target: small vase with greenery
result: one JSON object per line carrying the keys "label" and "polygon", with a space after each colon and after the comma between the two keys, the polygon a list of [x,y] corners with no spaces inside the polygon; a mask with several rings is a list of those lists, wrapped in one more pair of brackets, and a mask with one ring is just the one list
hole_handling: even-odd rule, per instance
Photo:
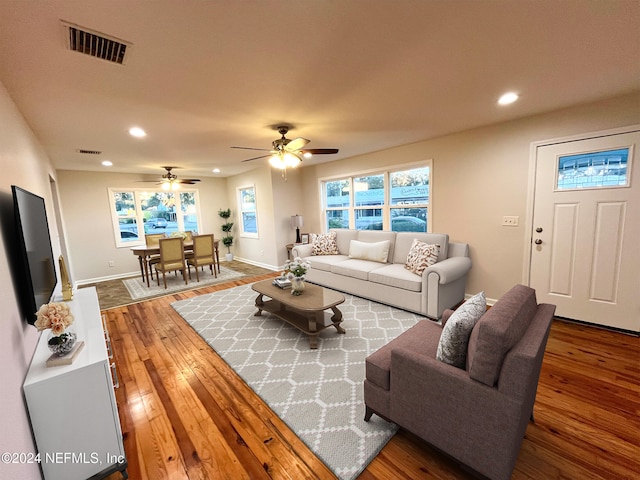
{"label": "small vase with greenery", "polygon": [[235,223],[228,221],[231,216],[231,210],[229,209],[224,210],[220,209],[218,213],[220,217],[224,220],[224,223],[220,226],[224,234],[222,240],[223,244],[227,247],[228,251],[228,256],[232,255],[230,249],[233,243],[233,235],[231,235],[231,231]]}

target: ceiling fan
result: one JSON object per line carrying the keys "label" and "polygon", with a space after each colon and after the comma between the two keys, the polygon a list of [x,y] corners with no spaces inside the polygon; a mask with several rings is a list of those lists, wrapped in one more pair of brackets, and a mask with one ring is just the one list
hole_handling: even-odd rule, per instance
{"label": "ceiling fan", "polygon": [[194,178],[183,179],[179,179],[178,176],[173,173],[172,174],[172,170],[180,167],[170,166],[162,166],[166,171],[166,173],[162,175],[159,183],[163,190],[177,190],[180,184],[192,185],[201,180]]}
{"label": "ceiling fan", "polygon": [[269,161],[272,166],[286,171],[286,168],[293,168],[297,166],[302,162],[303,158],[309,158],[313,155],[318,154],[337,154],[339,150],[334,148],[314,149],[309,149],[303,148],[311,141],[301,137],[293,139],[286,138],[286,135],[292,127],[285,124],[275,127],[282,137],[272,142],[272,149],[267,149],[235,146],[230,148],[252,150],[265,151],[270,153],[243,160],[243,162],[253,161],[261,158],[270,157]]}

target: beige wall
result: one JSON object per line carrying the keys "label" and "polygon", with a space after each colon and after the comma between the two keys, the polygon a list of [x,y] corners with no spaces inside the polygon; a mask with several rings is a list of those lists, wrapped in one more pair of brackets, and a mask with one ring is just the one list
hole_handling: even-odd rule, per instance
{"label": "beige wall", "polygon": [[[11,185],[17,185],[44,198],[51,233],[54,255],[57,259],[60,253],[60,247],[52,197],[52,186],[49,179],[55,179],[55,174],[48,158],[3,86],[0,82],[0,169],[2,176],[0,187],[0,221],[3,229],[0,238],[0,307],[0,324],[3,341],[0,350],[0,422],[0,452],[36,452],[22,393],[22,384],[39,336],[35,328],[24,321],[17,303],[17,290],[19,286],[14,284],[10,266],[16,250]],[[10,479],[40,479],[40,474],[37,464],[0,464],[0,477]]]}
{"label": "beige wall", "polygon": [[[232,250],[236,258],[258,265],[273,269],[280,269],[286,260],[286,244],[290,243],[296,238],[290,226],[290,217],[300,212],[302,205],[300,191],[300,172],[296,170],[288,171],[286,182],[282,177],[280,171],[274,170],[267,165],[263,165],[252,171],[232,177],[227,180],[228,197],[227,201],[232,213],[235,224],[234,229],[234,244]],[[255,185],[258,214],[258,238],[242,237],[240,233],[240,220],[237,209],[237,188]]]}
{"label": "beige wall", "polygon": [[[139,176],[126,174],[67,171],[62,170],[57,172],[60,192],[61,207],[64,213],[65,236],[69,253],[69,263],[70,275],[74,283],[89,283],[93,281],[130,275],[139,272],[138,260],[131,252],[129,247],[116,247],[111,217],[109,188],[130,188],[139,189],[151,184],[139,183]],[[225,179],[213,178],[202,178],[197,187],[201,209],[201,233],[214,233],[215,237],[220,237],[220,219],[217,214],[218,209],[227,204],[227,188]],[[109,267],[109,261],[113,261],[115,266]]]}
{"label": "beige wall", "polygon": [[[430,159],[433,160],[432,216],[434,232],[449,233],[451,240],[469,242],[473,264],[466,290],[468,294],[484,290],[489,298],[497,298],[516,283],[527,282],[523,278],[523,269],[526,258],[525,239],[529,234],[525,229],[527,211],[530,151],[531,143],[559,137],[597,131],[640,123],[640,92],[630,95],[501,124],[467,131],[353,158],[304,168],[302,172],[302,189],[305,193],[304,215],[309,231],[321,231],[319,179]],[[520,217],[520,225],[516,227],[503,227],[501,223],[503,215],[515,215]]]}

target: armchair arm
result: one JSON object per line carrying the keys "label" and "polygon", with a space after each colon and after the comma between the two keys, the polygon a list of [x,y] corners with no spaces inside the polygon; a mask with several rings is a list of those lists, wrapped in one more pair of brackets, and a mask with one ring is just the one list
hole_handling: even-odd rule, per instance
{"label": "armchair arm", "polygon": [[471,268],[471,259],[468,257],[451,257],[439,262],[438,262],[424,270],[422,275],[424,280],[432,273],[436,273],[439,277],[439,284],[447,284],[453,282],[466,275]]}
{"label": "armchair arm", "polygon": [[301,257],[299,258],[304,258],[312,255],[312,245],[310,244],[302,244],[298,245],[295,245],[292,249],[292,258]]}
{"label": "armchair arm", "polygon": [[390,373],[391,420],[468,465],[487,475],[493,464],[502,465],[509,473],[514,466],[531,411],[524,412],[521,404],[515,399],[479,382],[470,379],[466,371],[441,362],[427,354],[399,347],[392,350]]}

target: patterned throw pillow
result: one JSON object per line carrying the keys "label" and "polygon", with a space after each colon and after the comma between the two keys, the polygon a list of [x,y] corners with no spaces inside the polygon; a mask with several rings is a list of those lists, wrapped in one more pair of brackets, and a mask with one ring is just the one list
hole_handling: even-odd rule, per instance
{"label": "patterned throw pillow", "polygon": [[429,244],[422,242],[417,239],[414,239],[406,260],[405,268],[418,275],[422,275],[423,271],[428,267],[436,263],[437,261],[440,249],[440,245],[434,244]]}
{"label": "patterned throw pillow", "polygon": [[336,240],[338,234],[334,231],[328,233],[315,235],[312,244],[312,255],[335,255],[339,254],[338,248]]}
{"label": "patterned throw pillow", "polygon": [[464,369],[466,364],[466,359],[469,339],[474,326],[480,318],[486,311],[486,298],[484,292],[480,292],[469,299],[453,313],[444,326],[439,342],[437,350],[436,357],[439,361]]}

